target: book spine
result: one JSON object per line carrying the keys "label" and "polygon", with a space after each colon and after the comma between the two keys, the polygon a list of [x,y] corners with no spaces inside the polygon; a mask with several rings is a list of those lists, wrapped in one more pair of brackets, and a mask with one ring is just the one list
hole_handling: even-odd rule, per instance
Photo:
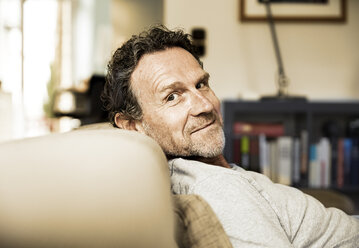
{"label": "book spine", "polygon": [[344,141],[344,185],[346,186],[350,186],[351,184],[351,174],[350,176],[351,170],[351,156],[352,146],[352,142],[351,138],[345,138]]}
{"label": "book spine", "polygon": [[270,166],[270,178],[274,183],[278,183],[278,151],[277,146],[278,146],[276,141],[271,141],[270,143],[269,141]]}
{"label": "book spine", "polygon": [[306,186],[308,185],[308,162],[309,164],[308,155],[309,148],[308,143],[308,133],[306,130],[302,130],[300,140],[301,146],[300,153],[301,151],[301,156],[300,161],[301,159],[300,172],[301,181],[300,183],[301,185]]}
{"label": "book spine", "polygon": [[312,144],[311,146],[310,144],[309,165],[309,186],[313,188],[319,188],[320,186],[320,169],[318,169],[319,167],[317,153],[317,146],[316,144]]}
{"label": "book spine", "polygon": [[338,157],[338,138],[332,138],[330,144],[331,142],[331,186],[336,187],[337,185],[337,179]]}
{"label": "book spine", "polygon": [[320,186],[323,188],[329,188],[330,184],[331,174],[331,147],[329,139],[325,137],[322,137],[319,142],[318,147],[318,155],[320,167]]}
{"label": "book spine", "polygon": [[252,171],[258,172],[260,171],[259,166],[259,136],[254,136],[250,137],[250,147],[249,151],[250,157],[250,165],[249,169]]}
{"label": "book spine", "polygon": [[278,138],[278,182],[282,184],[289,185],[293,184],[292,183],[291,179],[292,171],[292,137],[283,136]]}
{"label": "book spine", "polygon": [[250,162],[249,159],[250,159],[249,155],[250,143],[249,138],[248,136],[245,136],[241,137],[241,142],[240,146],[241,152],[241,165],[244,169],[248,170],[250,166]]}
{"label": "book spine", "polygon": [[344,140],[343,138],[339,138],[338,142],[337,161],[337,186],[338,188],[342,188],[344,185]]}
{"label": "book spine", "polygon": [[257,136],[261,134],[265,134],[268,137],[279,137],[284,135],[285,133],[284,126],[283,124],[263,123],[259,123],[239,122],[235,122],[233,126],[233,130],[234,134],[239,135],[244,135]]}
{"label": "book spine", "polygon": [[233,161],[235,164],[240,165],[241,163],[241,140],[238,138],[234,138],[233,141]]}
{"label": "book spine", "polygon": [[294,140],[293,147],[293,157],[292,161],[293,165],[293,184],[295,185],[299,185],[300,183],[300,165],[301,161],[300,150],[300,146],[301,146],[299,138],[295,138]]}
{"label": "book spine", "polygon": [[351,161],[351,173],[350,171],[352,186],[359,186],[359,138],[353,138],[352,140],[352,144]]}
{"label": "book spine", "polygon": [[264,134],[261,134],[259,137],[259,158],[260,172],[269,178],[271,177],[270,172],[270,156],[268,143]]}

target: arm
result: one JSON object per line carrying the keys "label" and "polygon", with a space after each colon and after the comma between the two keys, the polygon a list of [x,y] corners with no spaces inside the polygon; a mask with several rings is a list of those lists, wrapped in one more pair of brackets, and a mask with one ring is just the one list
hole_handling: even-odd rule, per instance
{"label": "arm", "polygon": [[273,183],[268,179],[262,175],[250,172],[245,172],[255,179],[269,196],[273,203],[274,208],[278,213],[278,217],[292,244],[296,247],[352,247],[359,242],[359,221],[356,219],[347,215],[341,210],[334,208],[326,208],[318,201],[312,197],[303,193],[295,188]]}
{"label": "arm", "polygon": [[232,243],[233,247],[238,247],[251,245],[257,247],[293,247],[290,242],[285,232],[279,223],[278,218],[265,199],[260,194],[257,189],[252,186],[246,179],[241,177],[238,173],[232,175],[232,171],[228,171],[212,175],[204,180],[197,183],[189,193],[198,194],[202,196],[209,204],[217,215]]}

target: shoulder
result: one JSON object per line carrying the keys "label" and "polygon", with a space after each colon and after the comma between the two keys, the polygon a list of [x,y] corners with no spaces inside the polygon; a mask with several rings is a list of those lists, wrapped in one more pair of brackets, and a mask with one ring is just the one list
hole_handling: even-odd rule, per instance
{"label": "shoulder", "polygon": [[303,193],[297,189],[282,185],[273,183],[269,178],[259,173],[247,171],[235,165],[232,169],[209,165],[201,162],[182,159],[176,159],[169,162],[171,173],[172,188],[175,194],[198,194],[209,197],[232,202],[241,202],[242,205],[257,205],[258,203],[266,205],[277,217],[278,220],[284,229],[289,230],[289,219],[296,218],[288,213],[288,209],[296,209],[295,213],[304,213],[306,200]]}
{"label": "shoulder", "polygon": [[[246,171],[240,168],[235,168],[229,169],[196,162],[191,162],[184,160],[172,161],[172,175],[171,179],[173,189],[176,194],[196,194],[200,195],[207,201],[219,218],[229,236],[238,241],[243,239],[258,240],[257,233],[270,233],[277,237],[281,237],[286,240],[285,232],[281,229],[277,214],[270,205],[269,195],[264,197],[265,187],[262,181],[270,181],[263,177]],[[180,179],[173,180],[176,173],[181,173]],[[258,226],[259,221],[263,224]]]}
{"label": "shoulder", "polygon": [[[196,190],[211,191],[212,194],[216,194],[216,192],[228,194],[228,193],[233,191],[242,194],[246,191],[254,194],[259,197],[263,197],[268,201],[270,197],[265,193],[269,188],[269,192],[276,191],[276,192],[281,189],[276,189],[277,186],[271,182],[268,178],[258,173],[247,171],[235,165],[231,169],[212,165],[197,161],[180,158],[169,160],[169,166],[171,177],[172,186],[176,189],[181,186],[182,192],[175,192],[173,193],[192,194],[196,188]],[[184,187],[187,189],[183,191]]]}
{"label": "shoulder", "polygon": [[168,162],[171,175],[171,176],[175,176],[176,174],[183,175],[195,175],[199,177],[205,177],[218,174],[219,173],[225,173],[234,174],[239,173],[236,171],[231,169],[213,165],[198,161],[194,160],[190,160],[182,158],[175,158],[177,159],[173,159]]}
{"label": "shoulder", "polygon": [[[196,161],[179,158],[169,161],[172,185],[175,189],[181,188],[182,192],[175,192],[173,193],[190,194],[199,191],[216,195],[221,194],[225,194],[246,195],[251,198],[266,202],[281,220],[283,215],[289,217],[287,214],[288,208],[295,208],[297,213],[305,211],[306,196],[300,190],[280,184],[275,184],[267,177],[259,173],[247,171],[235,165],[233,169],[225,168],[211,165]],[[184,187],[187,190],[183,191]]]}
{"label": "shoulder", "polygon": [[190,160],[181,158],[176,158],[168,162],[170,171],[171,179],[174,182],[186,180],[185,181],[190,184],[197,184],[201,182],[208,181],[209,179],[220,178],[224,177],[227,178],[233,178],[240,179],[248,181],[247,176],[242,173],[247,172],[239,167],[236,169],[231,168],[227,168],[206,163],[194,160]]}
{"label": "shoulder", "polygon": [[230,169],[212,165],[197,161],[193,160],[189,160],[181,158],[177,158],[169,161],[168,163],[170,172],[172,188],[175,194],[192,194],[194,188],[197,188],[202,185],[215,184],[222,184],[223,180],[220,178],[227,177],[230,175],[235,176],[239,173]]}

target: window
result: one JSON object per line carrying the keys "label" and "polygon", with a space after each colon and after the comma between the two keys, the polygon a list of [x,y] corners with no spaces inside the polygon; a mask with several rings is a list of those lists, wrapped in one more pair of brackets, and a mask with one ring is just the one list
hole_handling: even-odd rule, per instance
{"label": "window", "polygon": [[46,104],[51,96],[52,90],[63,84],[70,85],[72,81],[71,76],[71,0],[0,0],[0,79],[2,83],[2,91],[11,96],[11,117],[7,116],[6,122],[10,123],[11,130],[3,130],[2,133],[11,133],[12,138],[17,138],[40,135],[50,132],[50,126],[46,114]]}

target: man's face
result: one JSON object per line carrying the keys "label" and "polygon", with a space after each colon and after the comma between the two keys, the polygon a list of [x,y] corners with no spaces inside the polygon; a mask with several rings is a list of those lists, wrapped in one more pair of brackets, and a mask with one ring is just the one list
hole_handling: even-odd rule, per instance
{"label": "man's face", "polygon": [[155,139],[159,144],[167,155],[180,156],[190,156],[213,157],[221,154],[224,146],[224,136],[222,126],[222,119],[220,113],[220,104],[218,99],[209,86],[209,74],[203,70],[195,58],[188,52],[180,47],[166,49],[166,50],[144,55],[139,62],[131,77],[131,87],[143,111],[143,119],[136,124],[137,130]]}

